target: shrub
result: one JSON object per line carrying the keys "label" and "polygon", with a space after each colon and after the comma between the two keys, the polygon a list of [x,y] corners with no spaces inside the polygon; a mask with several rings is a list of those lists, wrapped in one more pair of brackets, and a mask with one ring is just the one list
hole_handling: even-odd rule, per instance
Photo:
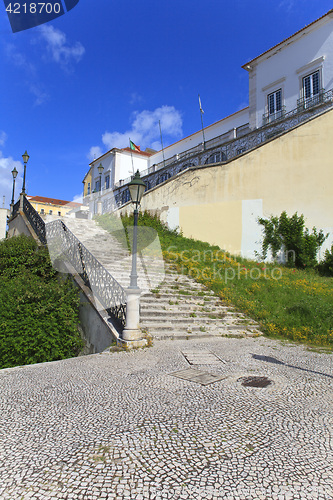
{"label": "shrub", "polygon": [[0,277],[1,281],[0,298],[0,368],[63,359],[77,355],[82,346],[82,342],[78,330],[78,313],[79,299],[78,292],[69,280],[59,280],[56,272],[53,268],[46,249],[37,247],[33,239],[23,236],[19,236],[0,242]]}
{"label": "shrub", "polygon": [[324,260],[318,264],[317,268],[319,272],[319,273],[325,276],[333,276],[333,244],[330,251],[326,249],[324,256]]}
{"label": "shrub", "polygon": [[317,254],[320,247],[328,236],[324,234],[322,230],[318,230],[314,227],[311,234],[305,226],[304,215],[298,216],[297,212],[289,218],[285,211],[281,213],[280,217],[272,216],[269,219],[259,218],[258,223],[264,227],[264,237],[262,245],[262,253],[261,258],[265,259],[269,249],[274,259],[277,258],[278,253],[283,252],[285,259],[285,264],[290,267],[304,268],[305,267],[314,267],[317,262]]}

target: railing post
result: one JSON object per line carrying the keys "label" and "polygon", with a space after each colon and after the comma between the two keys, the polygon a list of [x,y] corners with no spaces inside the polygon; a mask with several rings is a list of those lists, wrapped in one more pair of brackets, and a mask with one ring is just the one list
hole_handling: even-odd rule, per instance
{"label": "railing post", "polygon": [[25,195],[22,191],[20,194],[20,203],[19,210],[23,212],[24,208],[24,199]]}

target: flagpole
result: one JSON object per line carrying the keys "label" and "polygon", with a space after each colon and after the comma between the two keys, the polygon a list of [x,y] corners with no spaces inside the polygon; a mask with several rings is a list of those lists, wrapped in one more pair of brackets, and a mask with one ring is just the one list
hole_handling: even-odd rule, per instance
{"label": "flagpole", "polygon": [[201,103],[200,94],[198,94],[199,102],[200,113],[201,119],[202,130],[203,140],[203,146],[204,150],[206,149],[205,144],[204,126],[203,123],[203,115],[204,111],[203,111]]}
{"label": "flagpole", "polygon": [[160,135],[162,150],[163,158],[163,162],[165,168],[165,158],[163,144],[162,135],[161,126],[160,119],[159,121],[159,125]]}
{"label": "flagpole", "polygon": [[135,175],[134,166],[132,151],[131,144],[131,140],[129,137],[130,150],[131,154],[132,168],[133,172],[133,176]]}

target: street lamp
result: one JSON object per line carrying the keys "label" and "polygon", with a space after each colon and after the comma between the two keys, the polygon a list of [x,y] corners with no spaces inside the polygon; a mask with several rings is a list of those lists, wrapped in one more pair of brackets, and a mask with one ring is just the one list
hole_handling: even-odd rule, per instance
{"label": "street lamp", "polygon": [[14,169],[11,171],[13,179],[13,184],[12,197],[11,204],[12,210],[14,205],[15,189],[15,180],[18,174],[18,172],[14,166]]}
{"label": "street lamp", "polygon": [[146,188],[146,185],[140,177],[139,169],[137,171],[132,180],[128,185],[132,202],[135,206],[134,213],[133,241],[132,256],[132,269],[130,277],[130,288],[138,288],[137,283],[137,234],[138,212],[138,208],[140,204],[141,200]]}
{"label": "street lamp", "polygon": [[25,188],[26,170],[26,165],[30,157],[29,156],[26,150],[25,152],[22,156],[24,163],[24,173],[23,180],[22,193],[25,194]]}
{"label": "street lamp", "polygon": [[137,270],[136,266],[137,254],[137,233],[138,209],[144,192],[147,187],[140,177],[139,171],[137,171],[129,185],[129,189],[132,202],[135,206],[134,213],[133,242],[132,247],[132,268],[130,278],[130,285],[126,290],[126,324],[118,343],[124,345],[128,348],[141,347],[147,344],[147,340],[142,338],[142,333],[139,325],[140,319],[139,305],[141,291],[137,284]]}

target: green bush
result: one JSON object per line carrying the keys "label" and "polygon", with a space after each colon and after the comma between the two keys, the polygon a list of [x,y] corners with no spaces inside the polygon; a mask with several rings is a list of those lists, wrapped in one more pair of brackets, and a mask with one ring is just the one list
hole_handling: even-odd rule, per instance
{"label": "green bush", "polygon": [[326,249],[324,256],[324,260],[318,264],[317,268],[319,272],[319,273],[325,276],[333,276],[333,244],[330,251]]}
{"label": "green bush", "polygon": [[270,250],[274,259],[276,259],[279,252],[283,252],[285,257],[285,264],[290,267],[304,268],[305,267],[314,267],[317,263],[317,254],[320,247],[328,236],[324,234],[321,229],[318,233],[316,228],[312,228],[312,233],[305,227],[304,214],[298,216],[297,212],[289,218],[285,211],[281,213],[280,217],[272,216],[269,219],[259,218],[258,223],[264,227],[264,237],[262,245],[262,253],[261,258],[265,259],[269,250]]}
{"label": "green bush", "polygon": [[78,292],[70,281],[60,279],[52,266],[47,250],[43,248],[38,248],[33,239],[23,236],[19,236],[0,242],[0,277],[1,281],[0,296],[0,368],[5,368],[20,365],[63,359],[77,355],[82,346],[82,342],[78,330],[78,311],[79,301]]}

